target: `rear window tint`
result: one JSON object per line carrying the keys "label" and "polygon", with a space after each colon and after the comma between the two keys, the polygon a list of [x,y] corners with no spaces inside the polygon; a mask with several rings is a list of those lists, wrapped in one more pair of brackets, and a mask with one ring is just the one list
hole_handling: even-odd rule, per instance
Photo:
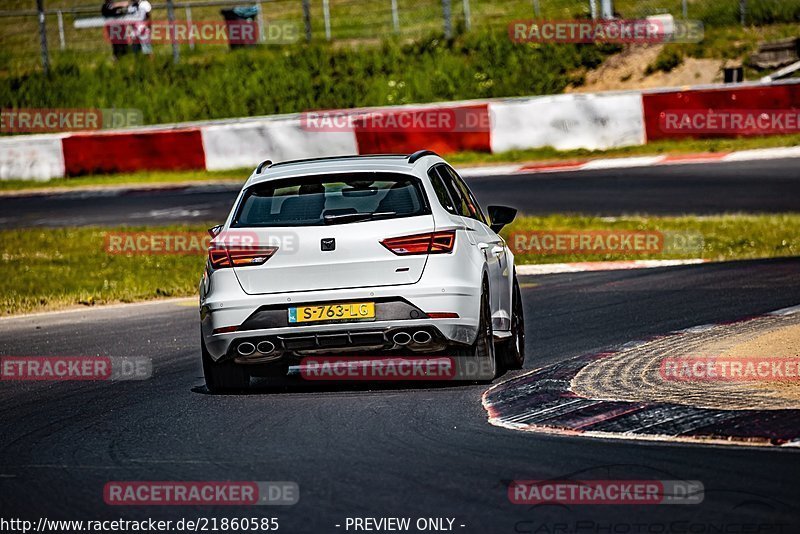
{"label": "rear window tint", "polygon": [[472,217],[472,213],[469,209],[467,200],[462,192],[455,183],[452,176],[443,164],[436,168],[438,172],[450,193],[450,194],[456,205],[455,208],[457,214],[467,217]]}
{"label": "rear window tint", "polygon": [[432,186],[435,192],[441,206],[450,213],[457,214],[454,204],[439,173],[441,167],[433,167],[428,171],[428,175],[431,181]]}
{"label": "rear window tint", "polygon": [[472,193],[466,184],[456,172],[451,167],[445,167],[446,171],[450,174],[456,187],[458,187],[462,195],[462,197],[466,205],[465,206],[470,215],[469,216],[486,224],[487,224],[487,220],[483,214],[477,201]]}
{"label": "rear window tint", "polygon": [[310,226],[330,224],[343,224],[368,220],[408,217],[430,213],[419,180],[413,176],[394,173],[353,173],[345,174],[297,177],[266,182],[252,186],[245,192],[232,223],[234,227]]}

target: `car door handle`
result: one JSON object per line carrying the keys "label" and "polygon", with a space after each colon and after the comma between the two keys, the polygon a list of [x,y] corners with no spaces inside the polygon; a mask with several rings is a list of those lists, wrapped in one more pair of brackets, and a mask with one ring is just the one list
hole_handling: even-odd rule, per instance
{"label": "car door handle", "polygon": [[490,244],[483,242],[479,243],[478,244],[478,248],[483,251],[487,250],[489,248]]}
{"label": "car door handle", "polygon": [[504,247],[499,245],[497,245],[492,248],[491,252],[496,255],[503,253],[504,249]]}

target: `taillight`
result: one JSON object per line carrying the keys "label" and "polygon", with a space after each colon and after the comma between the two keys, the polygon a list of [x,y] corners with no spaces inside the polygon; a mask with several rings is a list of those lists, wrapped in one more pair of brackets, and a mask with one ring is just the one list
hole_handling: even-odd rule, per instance
{"label": "taillight", "polygon": [[278,247],[256,246],[236,246],[212,245],[208,250],[208,256],[211,266],[215,269],[260,265],[266,262],[278,249]]}
{"label": "taillight", "polygon": [[239,326],[237,325],[235,326],[231,326],[214,329],[211,334],[214,335],[225,333],[230,333],[235,332],[238,330]]}
{"label": "taillight", "polygon": [[400,255],[433,254],[452,252],[455,242],[455,231],[438,232],[421,234],[386,239],[380,242],[385,247],[395,254]]}

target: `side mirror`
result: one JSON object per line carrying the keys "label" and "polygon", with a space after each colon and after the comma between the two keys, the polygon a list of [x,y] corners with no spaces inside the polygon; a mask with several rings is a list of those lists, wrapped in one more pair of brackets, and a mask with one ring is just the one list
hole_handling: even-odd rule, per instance
{"label": "side mirror", "polygon": [[213,238],[220,234],[224,226],[223,224],[219,224],[207,230],[208,234]]}
{"label": "side mirror", "polygon": [[494,232],[498,232],[506,225],[511,223],[515,218],[517,213],[517,209],[504,206],[488,206],[488,212],[490,220],[490,227]]}

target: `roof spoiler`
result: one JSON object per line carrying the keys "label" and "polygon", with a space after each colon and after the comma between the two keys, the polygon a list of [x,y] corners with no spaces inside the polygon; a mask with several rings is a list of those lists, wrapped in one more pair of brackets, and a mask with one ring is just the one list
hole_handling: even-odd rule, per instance
{"label": "roof spoiler", "polygon": [[292,160],[274,163],[270,160],[266,160],[259,164],[254,173],[260,174],[266,169],[275,166],[280,166],[292,164],[319,161],[334,160],[369,157],[406,157],[411,165],[424,156],[439,156],[435,152],[428,150],[419,150],[410,155],[404,156],[400,154],[372,154],[352,155],[330,156]]}
{"label": "roof spoiler", "polygon": [[261,174],[262,171],[266,168],[267,168],[271,167],[273,163],[272,161],[268,159],[260,163],[256,169],[256,174]]}
{"label": "roof spoiler", "polygon": [[423,157],[428,156],[433,156],[440,157],[436,153],[430,150],[419,150],[408,156],[408,161],[410,165],[414,163]]}

